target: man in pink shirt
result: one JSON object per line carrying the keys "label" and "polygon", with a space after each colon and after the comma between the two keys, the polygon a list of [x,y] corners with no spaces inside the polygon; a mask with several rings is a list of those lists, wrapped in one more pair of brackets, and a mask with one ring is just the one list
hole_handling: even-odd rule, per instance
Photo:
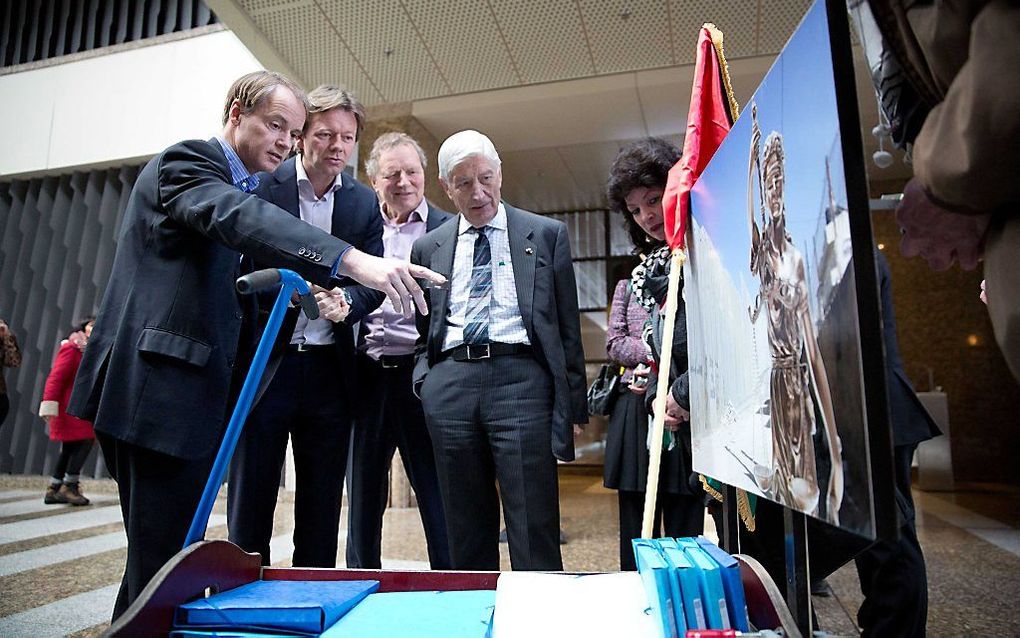
{"label": "man in pink shirt", "polygon": [[[399,449],[402,462],[416,497],[427,541],[430,564],[433,569],[449,569],[450,565],[445,518],[440,495],[432,446],[419,399],[411,392],[415,342],[418,336],[414,320],[406,318],[386,301],[364,319],[359,335],[356,371],[359,387],[359,398],[352,443],[352,461],[348,487],[350,507],[346,565],[352,568],[380,568],[382,521],[388,498],[388,473],[395,449]],[[417,142],[405,133],[392,132],[383,135],[375,141],[366,164],[366,172],[381,201],[384,256],[408,261],[414,241],[452,217],[450,213],[432,206],[424,197],[426,156]]]}

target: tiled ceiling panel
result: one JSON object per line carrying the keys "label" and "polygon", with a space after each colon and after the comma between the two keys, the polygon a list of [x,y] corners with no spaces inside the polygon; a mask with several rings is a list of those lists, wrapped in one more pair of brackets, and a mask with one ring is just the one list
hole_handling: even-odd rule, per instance
{"label": "tiled ceiling panel", "polygon": [[254,15],[260,12],[276,10],[304,5],[311,5],[314,0],[238,0],[238,4],[250,15]]}
{"label": "tiled ceiling panel", "polygon": [[275,51],[307,82],[338,81],[355,89],[367,104],[400,102],[542,83],[692,64],[699,30],[703,22],[713,22],[724,32],[726,53],[730,59],[778,53],[809,6],[811,0],[479,0],[231,0],[208,0],[211,8],[226,4],[247,14],[262,33],[253,36]]}
{"label": "tiled ceiling panel", "polygon": [[595,71],[577,5],[573,2],[493,2],[492,8],[524,83],[530,83],[593,75]]}
{"label": "tiled ceiling panel", "polygon": [[661,0],[579,0],[586,31],[598,73],[609,73],[666,66],[675,64],[672,39],[670,32],[669,5]]}
{"label": "tiled ceiling panel", "polygon": [[777,5],[789,4],[789,0],[730,0],[721,3],[717,0],[670,0],[674,25],[674,34],[679,64],[693,64],[699,31],[702,25],[707,22],[713,23],[723,32],[725,53],[727,57],[742,57],[757,54],[757,39],[759,2]]}
{"label": "tiled ceiling panel", "polygon": [[417,26],[426,46],[433,54],[443,75],[448,81],[453,94],[517,85],[522,81],[515,69],[487,2],[462,2],[458,0],[402,0],[404,8]]}
{"label": "tiled ceiling panel", "polygon": [[785,0],[781,2],[762,2],[760,21],[759,50],[763,53],[776,53],[780,52],[800,22],[811,4],[811,0]]}
{"label": "tiled ceiling panel", "polygon": [[357,3],[346,0],[317,0],[343,41],[379,90],[384,102],[402,102],[422,97],[448,94],[451,90],[440,73],[407,14],[398,1]]}
{"label": "tiled ceiling panel", "polygon": [[[277,46],[282,56],[289,60],[310,85],[309,89],[322,83],[341,84],[355,92],[362,101],[369,104],[380,102],[383,98],[344,44],[338,37],[327,19],[316,5],[292,6],[284,10],[262,12],[254,17],[256,24]],[[300,33],[301,37],[290,37],[288,33]]]}

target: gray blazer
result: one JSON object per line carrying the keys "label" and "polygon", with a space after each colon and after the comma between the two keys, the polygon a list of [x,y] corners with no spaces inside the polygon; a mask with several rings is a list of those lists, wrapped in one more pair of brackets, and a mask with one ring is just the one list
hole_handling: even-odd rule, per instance
{"label": "gray blazer", "polygon": [[[572,423],[587,423],[585,364],[581,341],[577,291],[566,226],[562,222],[505,205],[506,209],[510,250],[522,320],[537,361],[550,372],[554,386],[554,398],[551,433],[551,449],[556,458],[567,461],[574,460]],[[448,289],[427,289],[430,315],[417,317],[419,335],[413,381],[418,389],[432,366],[437,362],[445,337],[447,316],[449,312]],[[452,273],[458,226],[457,222],[450,222],[418,239],[412,248],[411,261],[449,277]]]}

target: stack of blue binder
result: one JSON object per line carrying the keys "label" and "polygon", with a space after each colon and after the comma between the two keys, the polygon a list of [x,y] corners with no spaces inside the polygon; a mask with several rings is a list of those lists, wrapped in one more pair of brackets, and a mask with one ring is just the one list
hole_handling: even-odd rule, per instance
{"label": "stack of blue binder", "polygon": [[170,634],[175,638],[186,638],[204,636],[231,636],[239,638],[249,636],[317,636],[332,626],[366,597],[378,589],[379,581],[256,581],[237,588],[179,606],[175,615],[174,631]]}
{"label": "stack of blue binder", "polygon": [[741,631],[750,631],[738,562],[734,558],[703,537],[693,538],[634,539],[632,543],[635,553],[638,570],[642,577],[652,614],[656,616],[660,634],[665,638],[684,634],[687,629],[735,629]]}

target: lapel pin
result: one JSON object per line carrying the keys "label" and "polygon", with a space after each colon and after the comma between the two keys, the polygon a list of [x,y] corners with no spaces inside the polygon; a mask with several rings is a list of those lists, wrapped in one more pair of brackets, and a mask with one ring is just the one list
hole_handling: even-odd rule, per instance
{"label": "lapel pin", "polygon": [[533,248],[530,247],[526,247],[525,249],[525,253],[530,255],[534,253],[534,252]]}

